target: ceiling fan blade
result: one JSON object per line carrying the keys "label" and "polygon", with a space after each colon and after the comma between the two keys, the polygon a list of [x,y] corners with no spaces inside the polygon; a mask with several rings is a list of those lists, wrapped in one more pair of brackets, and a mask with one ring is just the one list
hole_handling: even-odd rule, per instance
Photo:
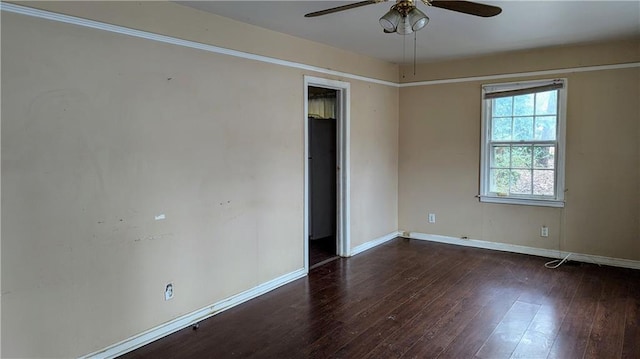
{"label": "ceiling fan blade", "polygon": [[365,0],[367,1],[362,1],[355,3],[345,5],[327,9],[310,13],[303,15],[306,17],[315,17],[342,11],[359,7],[377,3],[383,1],[387,0]]}
{"label": "ceiling fan blade", "polygon": [[503,11],[500,7],[467,1],[458,1],[436,0],[431,0],[430,2],[432,6],[440,8],[477,16],[484,17],[490,17],[495,16],[501,13]]}

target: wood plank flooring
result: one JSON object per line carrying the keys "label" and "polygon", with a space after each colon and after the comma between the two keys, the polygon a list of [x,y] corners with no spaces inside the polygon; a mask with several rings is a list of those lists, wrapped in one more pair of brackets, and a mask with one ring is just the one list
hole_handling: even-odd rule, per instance
{"label": "wood plank flooring", "polygon": [[309,240],[309,244],[308,248],[309,254],[309,263],[310,269],[317,265],[328,262],[330,259],[334,259],[338,257],[336,249],[336,240],[334,236],[329,236],[321,239]]}
{"label": "wood plank flooring", "polygon": [[398,238],[354,257],[336,260],[311,271],[308,276],[201,322],[198,331],[187,328],[127,354],[123,358],[456,358],[525,358],[529,359],[558,358],[640,358],[640,271],[572,262],[557,269],[544,268],[545,258]]}

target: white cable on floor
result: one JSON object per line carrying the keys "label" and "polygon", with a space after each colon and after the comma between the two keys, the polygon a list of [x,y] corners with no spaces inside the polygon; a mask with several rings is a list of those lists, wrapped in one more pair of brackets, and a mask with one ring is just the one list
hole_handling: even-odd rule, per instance
{"label": "white cable on floor", "polygon": [[[563,230],[565,226],[566,220],[565,208],[562,206],[560,217],[560,222],[558,238],[558,254],[560,255],[562,248],[562,244],[564,241],[564,232]],[[572,253],[568,253],[562,260],[556,259],[545,263],[544,267],[551,269],[555,269],[559,267],[566,262]],[[565,189],[564,192],[568,192],[568,189]]]}
{"label": "white cable on floor", "polygon": [[561,260],[558,259],[554,260],[548,262],[544,265],[546,268],[555,269],[559,267],[566,262],[571,255],[573,253],[569,253]]}

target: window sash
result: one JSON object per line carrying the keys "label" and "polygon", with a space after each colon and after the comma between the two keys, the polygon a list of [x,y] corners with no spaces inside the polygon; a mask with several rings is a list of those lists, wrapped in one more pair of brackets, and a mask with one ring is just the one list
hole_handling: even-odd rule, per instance
{"label": "window sash", "polygon": [[[542,142],[525,142],[495,143],[489,144],[488,164],[487,165],[488,187],[486,193],[501,197],[535,198],[540,199],[555,199],[557,195],[557,170],[558,166],[557,143],[550,141]],[[509,178],[507,192],[495,191],[491,189],[495,179],[493,176],[494,171],[501,171],[499,170],[511,172],[518,171],[525,171],[530,173],[530,193],[523,194],[512,191],[512,183]],[[553,172],[553,194],[536,194],[536,185],[541,183],[536,182],[536,172]],[[537,167],[535,164],[536,160],[535,147],[550,147],[554,149],[553,167]],[[513,147],[531,147],[531,156],[527,166],[518,166],[513,164]],[[509,148],[509,162],[508,166],[498,166],[495,156],[495,148]]]}
{"label": "window sash", "polygon": [[[553,80],[540,80],[528,82],[505,84],[483,85],[482,105],[483,109],[482,140],[481,176],[480,201],[485,202],[532,205],[537,206],[564,207],[564,156],[566,96],[566,79],[555,79]],[[559,90],[557,94],[556,129],[556,140],[492,140],[492,128],[493,122],[492,103],[494,98],[518,96],[520,95],[550,91],[551,90]],[[508,168],[495,166],[493,149],[500,146],[532,146],[532,151],[536,151],[534,146],[550,146],[554,148],[553,168],[539,168],[535,166],[534,152],[533,152],[530,167],[526,168],[513,167],[510,156]],[[508,193],[507,195],[493,191],[491,173],[494,169],[519,170],[528,171],[531,177],[532,185],[529,194]],[[553,195],[539,194],[546,189],[543,184],[540,189],[541,181],[536,189],[534,173],[539,170],[546,171],[553,174]],[[515,117],[513,116],[495,116],[499,117]],[[542,176],[542,171],[537,173]]]}

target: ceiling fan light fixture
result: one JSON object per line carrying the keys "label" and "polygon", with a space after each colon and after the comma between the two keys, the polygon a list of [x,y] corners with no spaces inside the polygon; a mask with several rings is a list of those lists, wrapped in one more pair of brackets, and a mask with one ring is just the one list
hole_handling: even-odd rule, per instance
{"label": "ceiling fan light fixture", "polygon": [[429,19],[422,11],[414,7],[414,8],[410,10],[406,17],[413,31],[417,31],[421,29],[428,23]]}
{"label": "ceiling fan light fixture", "polygon": [[397,33],[401,35],[406,35],[410,34],[414,32],[413,30],[410,22],[408,16],[403,16],[399,24],[397,29]]}
{"label": "ceiling fan light fixture", "polygon": [[401,17],[400,13],[393,6],[386,14],[379,19],[380,24],[386,31],[391,32],[395,32],[397,28],[400,21]]}

